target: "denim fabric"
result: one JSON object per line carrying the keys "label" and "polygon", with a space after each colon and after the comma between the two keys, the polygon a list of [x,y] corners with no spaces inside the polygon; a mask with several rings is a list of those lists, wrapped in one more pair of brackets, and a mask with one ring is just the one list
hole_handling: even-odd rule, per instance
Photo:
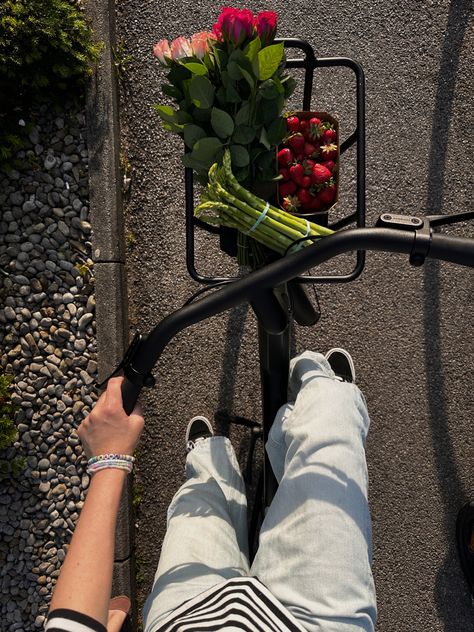
{"label": "denim fabric", "polygon": [[290,368],[289,402],[278,411],[266,448],[279,485],[276,495],[266,514],[260,534],[259,549],[250,569],[248,564],[245,489],[233,449],[227,438],[215,437],[199,441],[187,457],[186,467],[187,481],[174,497],[168,512],[168,525],[153,588],[144,608],[145,632],[152,632],[160,621],[185,601],[230,578],[246,575],[257,576],[308,632],[325,632],[374,631],[376,616],[376,600],[371,568],[371,524],[367,498],[368,488],[365,445],[369,422],[365,399],[356,385],[339,381],[323,355],[312,352],[306,352],[292,360]]}

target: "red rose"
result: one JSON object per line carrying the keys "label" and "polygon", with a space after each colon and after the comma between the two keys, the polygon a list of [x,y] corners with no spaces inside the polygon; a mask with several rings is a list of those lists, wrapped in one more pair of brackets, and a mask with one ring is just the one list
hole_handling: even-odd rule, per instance
{"label": "red rose", "polygon": [[224,8],[221,13],[216,23],[213,27],[213,32],[220,41],[227,41],[235,46],[239,46],[248,38],[253,34],[254,26],[254,14],[248,9],[241,10],[233,8]]}
{"label": "red rose", "polygon": [[278,14],[271,11],[260,11],[256,17],[256,27],[257,33],[261,40],[263,46],[270,44],[273,40],[276,34]]}

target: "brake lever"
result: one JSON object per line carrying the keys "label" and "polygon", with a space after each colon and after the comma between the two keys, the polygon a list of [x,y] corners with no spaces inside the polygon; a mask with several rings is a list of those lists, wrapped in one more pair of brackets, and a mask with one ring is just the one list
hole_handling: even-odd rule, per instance
{"label": "brake lever", "polygon": [[439,226],[449,224],[454,224],[460,222],[469,220],[474,218],[474,211],[467,211],[459,213],[451,214],[446,214],[430,215],[425,217],[430,221],[431,226]]}
{"label": "brake lever", "polygon": [[100,389],[107,385],[108,380],[123,371],[125,377],[131,381],[132,383],[141,387],[151,387],[155,385],[155,379],[151,373],[143,374],[140,373],[133,368],[132,362],[143,340],[143,336],[137,332],[133,338],[123,358],[119,364],[107,378],[96,386]]}

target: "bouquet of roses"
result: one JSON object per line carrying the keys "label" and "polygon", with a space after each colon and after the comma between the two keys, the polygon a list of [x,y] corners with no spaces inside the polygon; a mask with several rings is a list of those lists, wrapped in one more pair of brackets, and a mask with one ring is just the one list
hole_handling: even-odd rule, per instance
{"label": "bouquet of roses", "polygon": [[233,172],[239,182],[249,186],[256,182],[272,180],[276,174],[276,148],[286,134],[286,125],[283,113],[285,102],[295,88],[294,80],[284,73],[284,43],[274,43],[278,14],[265,10],[255,15],[248,9],[224,8],[211,32],[200,32],[189,38],[181,36],[172,41],[161,40],[154,46],[154,54],[162,65],[168,68],[167,83],[162,85],[162,91],[173,100],[175,107],[156,104],[155,108],[162,120],[165,129],[178,134],[183,138],[187,149],[183,157],[184,165],[193,169],[199,180],[205,185],[208,181],[208,171],[212,164],[221,162],[226,148],[230,153]]}

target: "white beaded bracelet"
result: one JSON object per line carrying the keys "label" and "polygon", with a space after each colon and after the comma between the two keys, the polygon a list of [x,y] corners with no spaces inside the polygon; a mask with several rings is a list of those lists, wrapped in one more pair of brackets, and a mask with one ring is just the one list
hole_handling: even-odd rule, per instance
{"label": "white beaded bracelet", "polygon": [[86,468],[87,473],[91,475],[98,471],[111,468],[123,470],[129,473],[133,470],[133,466],[135,459],[134,457],[129,455],[109,454],[89,458],[87,469]]}

